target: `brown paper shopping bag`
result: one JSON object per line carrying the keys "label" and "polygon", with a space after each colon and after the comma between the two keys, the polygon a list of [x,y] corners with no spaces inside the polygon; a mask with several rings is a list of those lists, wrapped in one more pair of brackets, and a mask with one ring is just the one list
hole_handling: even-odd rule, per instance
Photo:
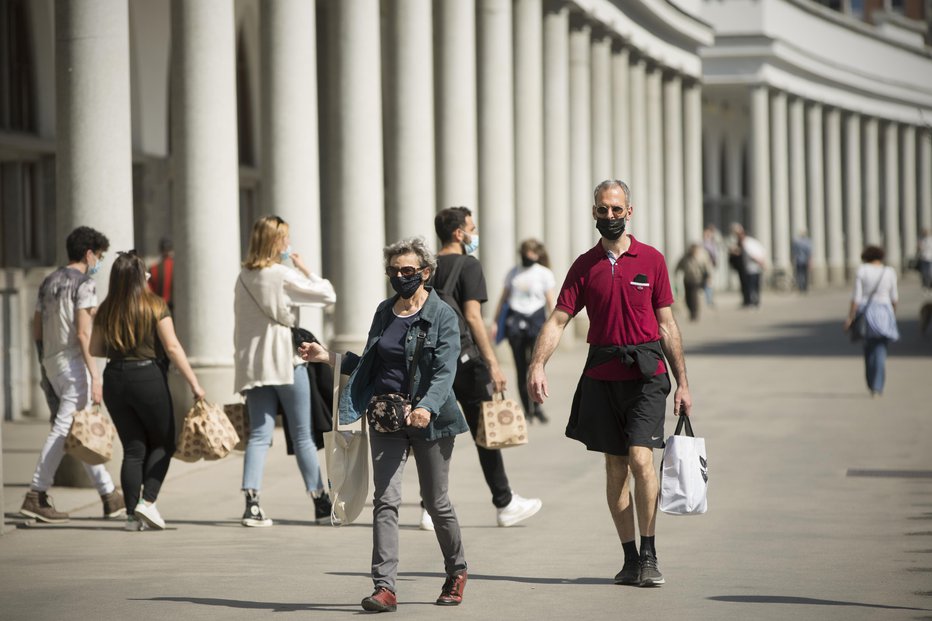
{"label": "brown paper shopping bag", "polygon": [[519,402],[505,398],[504,393],[493,396],[493,401],[482,402],[480,419],[476,437],[476,444],[489,449],[499,449],[523,445],[528,443],[528,429],[523,410]]}
{"label": "brown paper shopping bag", "polygon": [[69,433],[65,441],[65,449],[67,453],[90,465],[99,465],[105,463],[111,459],[113,452],[113,446],[116,430],[109,416],[101,410],[100,405],[94,405],[74,413],[73,420]]}
{"label": "brown paper shopping bag", "polygon": [[198,400],[186,416],[177,443],[174,457],[187,462],[194,462],[200,459],[211,460],[221,459],[230,453],[240,440],[231,422],[221,407],[203,400]]}

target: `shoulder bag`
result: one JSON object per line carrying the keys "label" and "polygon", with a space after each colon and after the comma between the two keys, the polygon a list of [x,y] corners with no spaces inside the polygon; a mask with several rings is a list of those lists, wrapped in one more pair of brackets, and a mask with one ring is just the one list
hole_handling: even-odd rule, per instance
{"label": "shoulder bag", "polygon": [[[661,487],[658,507],[662,512],[673,515],[696,515],[706,513],[707,509],[708,471],[705,442],[704,438],[694,436],[689,415],[680,414],[675,433],[666,440],[661,466]],[[686,434],[681,435],[685,425]]]}
{"label": "shoulder bag", "polygon": [[885,268],[881,274],[876,284],[864,305],[858,309],[848,331],[848,335],[851,342],[858,342],[865,338],[867,331],[867,325],[866,312],[886,273],[887,273]]}
{"label": "shoulder bag", "polygon": [[412,401],[414,394],[414,376],[421,355],[426,334],[423,328],[419,327],[415,351],[408,369],[409,382],[407,395],[399,393],[389,393],[381,395],[374,395],[367,404],[366,411],[366,417],[370,425],[377,431],[383,433],[391,433],[401,430],[405,425],[405,421],[412,409]]}

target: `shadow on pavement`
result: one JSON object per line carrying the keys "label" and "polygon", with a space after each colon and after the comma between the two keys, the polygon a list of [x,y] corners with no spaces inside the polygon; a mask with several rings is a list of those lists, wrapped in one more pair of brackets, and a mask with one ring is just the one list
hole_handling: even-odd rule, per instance
{"label": "shadow on pavement", "polygon": [[729,596],[711,596],[707,599],[714,601],[734,603],[769,604],[790,604],[836,606],[851,606],[880,609],[923,611],[928,611],[932,609],[866,603],[819,599],[803,597],[759,595],[739,595]]}
{"label": "shadow on pavement", "polygon": [[[532,584],[567,585],[598,585],[613,584],[613,580],[602,577],[557,578],[510,576],[505,576],[469,573],[469,581],[481,580],[513,582]],[[446,578],[444,574],[437,572],[398,572],[398,578],[435,578],[439,580]],[[367,578],[371,577],[369,573],[359,572],[327,572],[328,575],[351,577],[360,577]]]}
{"label": "shadow on pavement", "polygon": [[[801,356],[863,356],[861,343],[851,343],[841,329],[841,321],[816,322],[778,324],[772,327],[778,334],[771,333],[756,339],[730,340],[687,346],[686,355],[696,355]],[[899,322],[901,340],[890,345],[889,355],[895,357],[932,356],[932,337],[919,337],[917,320],[904,320]]]}
{"label": "shadow on pavement", "polygon": [[343,612],[353,614],[363,614],[363,611],[359,610],[359,604],[331,603],[297,603],[263,602],[256,601],[198,597],[160,596],[161,597],[131,599],[128,601],[153,601],[187,603],[208,606],[280,612],[315,611]]}

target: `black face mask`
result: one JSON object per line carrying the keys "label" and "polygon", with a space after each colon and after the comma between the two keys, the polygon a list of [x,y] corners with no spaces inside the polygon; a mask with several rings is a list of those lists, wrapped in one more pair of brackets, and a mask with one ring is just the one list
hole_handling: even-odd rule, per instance
{"label": "black face mask", "polygon": [[596,227],[600,234],[605,238],[612,241],[618,240],[625,231],[626,225],[626,218],[617,218],[612,220],[606,219],[596,219]]}
{"label": "black face mask", "polygon": [[407,277],[395,275],[390,277],[390,283],[392,287],[402,298],[407,299],[411,298],[417,291],[421,284],[422,280],[420,272]]}
{"label": "black face mask", "polygon": [[521,259],[521,263],[523,267],[527,268],[533,265],[538,262],[536,259],[532,259],[526,255],[522,255]]}

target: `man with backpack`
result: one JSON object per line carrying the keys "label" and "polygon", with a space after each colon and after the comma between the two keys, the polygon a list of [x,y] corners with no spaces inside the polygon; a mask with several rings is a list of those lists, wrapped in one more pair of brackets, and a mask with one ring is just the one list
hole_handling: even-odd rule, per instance
{"label": "man with backpack", "polygon": [[[465,207],[450,207],[439,212],[435,218],[435,228],[441,247],[437,255],[437,269],[432,281],[435,292],[457,312],[460,323],[461,349],[454,390],[474,439],[477,433],[482,401],[491,401],[493,392],[503,392],[506,382],[487,333],[481,313],[481,304],[488,299],[484,275],[479,261],[471,255],[478,247],[479,237],[470,210]],[[536,514],[542,506],[541,499],[526,499],[511,491],[500,450],[490,450],[477,445],[478,457],[497,512],[497,524],[502,527],[512,526]],[[421,529],[434,530],[429,515],[422,510]]]}

